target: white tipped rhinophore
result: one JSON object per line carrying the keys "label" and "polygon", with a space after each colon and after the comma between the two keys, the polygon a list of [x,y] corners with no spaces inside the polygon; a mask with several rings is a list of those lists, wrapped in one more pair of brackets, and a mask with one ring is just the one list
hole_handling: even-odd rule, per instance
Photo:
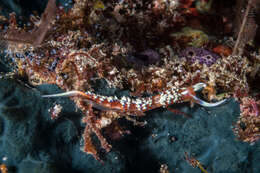
{"label": "white tipped rhinophore", "polygon": [[[206,84],[204,83],[198,83],[192,86],[192,87],[195,92],[200,90],[201,89],[205,88],[206,86]],[[189,91],[188,90],[184,90],[184,91],[180,93],[183,95],[189,94],[188,93]],[[185,87],[184,89],[186,89]]]}
{"label": "white tipped rhinophore", "polygon": [[[225,101],[226,103],[226,99],[220,101],[215,103],[209,103],[205,101],[204,101],[197,97],[191,94],[190,94],[188,90],[186,90],[180,93],[183,95],[185,95],[189,94],[196,102],[198,104],[204,107],[213,107],[218,106],[224,103]],[[206,84],[204,83],[198,83],[192,86],[192,87],[194,91],[198,91],[206,87]]]}
{"label": "white tipped rhinophore", "polygon": [[197,91],[201,89],[206,87],[207,85],[204,83],[198,83],[194,85],[191,87],[195,90],[193,91]]}
{"label": "white tipped rhinophore", "polygon": [[196,101],[196,103],[204,107],[213,107],[218,106],[224,103],[224,101],[225,103],[227,99],[222,100],[218,102],[213,103],[209,103],[204,101],[197,97],[193,95],[189,95]]}

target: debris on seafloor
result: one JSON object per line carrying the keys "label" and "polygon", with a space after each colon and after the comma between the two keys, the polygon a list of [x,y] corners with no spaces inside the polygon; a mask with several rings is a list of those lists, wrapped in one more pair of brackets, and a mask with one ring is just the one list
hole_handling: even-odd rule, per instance
{"label": "debris on seafloor", "polygon": [[0,167],[0,169],[1,173],[8,173],[8,169],[6,165],[5,164],[1,164]]}
{"label": "debris on seafloor", "polygon": [[55,104],[53,107],[48,110],[51,116],[51,119],[57,119],[58,118],[60,113],[61,113],[62,109],[62,106],[59,104]]}
{"label": "debris on seafloor", "polygon": [[196,168],[197,167],[204,173],[208,173],[206,170],[198,160],[193,157],[190,157],[186,151],[185,153],[185,159],[192,167]]}
{"label": "debris on seafloor", "polygon": [[167,164],[163,164],[160,166],[160,170],[159,173],[170,173],[170,170],[169,172]]}

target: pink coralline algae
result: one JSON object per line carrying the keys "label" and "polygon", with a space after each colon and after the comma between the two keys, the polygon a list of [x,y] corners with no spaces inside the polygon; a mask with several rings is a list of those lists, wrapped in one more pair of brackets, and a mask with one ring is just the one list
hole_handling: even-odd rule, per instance
{"label": "pink coralline algae", "polygon": [[260,100],[255,100],[257,99],[253,98],[247,96],[240,99],[240,108],[241,112],[239,120],[236,124],[235,128],[233,129],[235,133],[236,135],[237,133],[238,138],[243,141],[253,143],[259,140],[260,138],[260,129],[259,131],[260,125],[260,121],[259,110]]}
{"label": "pink coralline algae", "polygon": [[218,58],[221,58],[218,55],[206,50],[202,48],[188,47],[180,53],[180,57],[183,58],[185,58],[188,62],[193,63],[197,61],[201,64],[206,64],[208,67],[215,63]]}

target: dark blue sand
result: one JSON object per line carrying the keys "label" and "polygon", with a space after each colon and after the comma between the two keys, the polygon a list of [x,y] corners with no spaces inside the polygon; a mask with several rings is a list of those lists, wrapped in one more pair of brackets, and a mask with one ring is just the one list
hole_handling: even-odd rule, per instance
{"label": "dark blue sand", "polygon": [[[196,173],[202,172],[197,168],[192,167],[184,160],[184,152],[187,152],[200,161],[209,173],[255,173],[260,172],[260,157],[259,142],[254,145],[250,145],[236,140],[231,128],[239,115],[239,105],[232,99],[225,104],[215,108],[207,109],[197,106],[190,108],[188,104],[181,104],[171,106],[192,115],[190,118],[174,114],[163,108],[148,112],[146,117],[138,119],[141,121],[147,121],[147,125],[143,127],[134,126],[129,122],[122,120],[119,122],[132,133],[119,140],[109,142],[113,145],[112,151],[106,154],[100,149],[101,157],[104,161],[104,164],[97,161],[91,156],[84,153],[80,150],[81,136],[85,125],[80,122],[82,115],[80,111],[77,112],[74,103],[67,98],[45,99],[40,97],[41,94],[62,92],[56,86],[44,85],[31,89],[14,80],[6,80],[2,79],[0,82],[0,153],[1,163],[8,165],[9,172],[28,173],[26,172],[49,173],[65,172],[76,173],[97,173],[146,172],[153,173],[158,172],[161,164],[168,164],[171,173],[193,172]],[[64,108],[59,119],[51,121],[48,110],[54,103],[61,104]],[[97,146],[100,144],[95,139]],[[6,161],[1,159],[7,157]]]}

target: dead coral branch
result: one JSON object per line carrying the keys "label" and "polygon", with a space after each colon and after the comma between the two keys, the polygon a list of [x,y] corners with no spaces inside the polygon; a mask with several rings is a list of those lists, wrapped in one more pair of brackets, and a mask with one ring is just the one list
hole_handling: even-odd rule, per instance
{"label": "dead coral branch", "polygon": [[25,43],[30,44],[34,46],[37,46],[41,44],[47,32],[56,13],[57,8],[56,5],[55,0],[49,0],[44,12],[41,17],[39,27],[33,29],[32,32],[28,32],[19,30],[15,27],[12,27],[7,30],[6,36],[4,36],[4,39],[10,42],[21,43]]}
{"label": "dead coral branch", "polygon": [[[249,0],[247,6],[245,13],[241,13],[243,10],[243,1],[238,1],[237,4],[237,12],[236,16],[237,24],[236,28],[239,28],[239,32],[238,33],[236,42],[233,50],[232,55],[237,55],[241,56],[243,54],[243,50],[246,43],[249,41],[254,39],[256,32],[256,30],[257,26],[253,18],[248,15],[251,13],[253,13],[253,8],[251,7],[255,7],[257,1],[255,0]],[[240,19],[244,19],[242,21],[242,23],[240,23]]]}

